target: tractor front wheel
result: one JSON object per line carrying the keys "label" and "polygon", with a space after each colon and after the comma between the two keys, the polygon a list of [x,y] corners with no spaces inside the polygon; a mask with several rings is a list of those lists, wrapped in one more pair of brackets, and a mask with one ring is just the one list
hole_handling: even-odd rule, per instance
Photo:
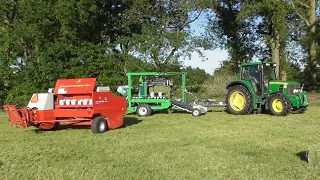
{"label": "tractor front wheel", "polygon": [[226,109],[228,113],[237,115],[241,115],[250,114],[253,110],[253,102],[252,95],[245,87],[240,85],[235,85],[237,86],[230,87],[228,90],[227,96],[226,99]]}
{"label": "tractor front wheel", "polygon": [[270,97],[269,104],[270,113],[273,115],[278,116],[284,116],[288,115],[291,111],[291,103],[289,99],[285,96],[282,94],[278,93],[278,94],[273,95]]}

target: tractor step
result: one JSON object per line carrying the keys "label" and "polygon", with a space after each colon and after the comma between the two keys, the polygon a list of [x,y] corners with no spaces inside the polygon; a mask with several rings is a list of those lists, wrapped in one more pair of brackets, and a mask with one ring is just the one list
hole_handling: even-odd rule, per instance
{"label": "tractor step", "polygon": [[257,110],[260,110],[262,105],[262,98],[258,96],[254,97],[256,98]]}

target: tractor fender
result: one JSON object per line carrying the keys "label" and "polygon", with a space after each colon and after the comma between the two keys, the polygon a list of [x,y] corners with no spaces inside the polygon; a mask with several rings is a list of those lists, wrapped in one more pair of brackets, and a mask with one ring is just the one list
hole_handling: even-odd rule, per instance
{"label": "tractor fender", "polygon": [[240,85],[244,86],[254,97],[255,93],[254,90],[251,84],[249,83],[251,82],[246,81],[234,80],[236,81],[232,81],[227,85],[226,89],[227,89],[236,85]]}

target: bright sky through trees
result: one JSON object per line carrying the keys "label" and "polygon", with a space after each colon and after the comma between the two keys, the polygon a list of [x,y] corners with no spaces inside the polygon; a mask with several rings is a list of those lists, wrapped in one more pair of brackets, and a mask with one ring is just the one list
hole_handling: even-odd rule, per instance
{"label": "bright sky through trees", "polygon": [[[203,50],[204,55],[207,60],[203,62],[202,59],[196,52],[192,54],[191,60],[186,59],[183,64],[186,66],[198,67],[205,70],[208,73],[213,74],[214,70],[220,66],[220,61],[225,61],[228,57],[228,53],[226,50],[216,49],[214,50]],[[204,26],[206,26],[207,22],[206,18],[206,14],[202,14],[198,20],[197,20],[191,24],[192,30],[193,30],[195,35],[199,35],[204,32]]]}

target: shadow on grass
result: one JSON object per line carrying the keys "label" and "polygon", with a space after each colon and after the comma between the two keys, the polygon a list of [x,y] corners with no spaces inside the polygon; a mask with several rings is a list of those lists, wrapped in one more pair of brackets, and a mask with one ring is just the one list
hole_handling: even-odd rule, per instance
{"label": "shadow on grass", "polygon": [[309,162],[308,159],[308,152],[306,151],[303,151],[296,153],[296,157],[297,155],[300,159],[300,160],[304,161],[308,163]]}
{"label": "shadow on grass", "polygon": [[[214,108],[211,109],[209,106],[210,109],[208,109],[207,113],[218,112],[225,112],[225,109],[221,109],[220,107]],[[171,113],[178,114],[191,114],[191,113],[181,110],[171,110]],[[158,110],[153,113],[155,114],[171,114],[167,111],[169,110],[163,109],[165,110]],[[137,115],[136,112],[129,112],[125,115]]]}
{"label": "shadow on grass", "polygon": [[0,169],[4,164],[4,163],[1,159],[0,162]]}
{"label": "shadow on grass", "polygon": [[[132,117],[124,117],[123,121],[123,125],[120,127],[116,129],[121,129],[126,127],[138,124],[143,120],[139,120],[138,118]],[[52,131],[70,130],[81,129],[91,129],[91,126],[79,126],[67,125],[63,125],[65,126],[60,126],[59,128],[55,130],[51,130]],[[33,131],[37,134],[39,134],[45,132],[49,132],[50,130],[49,131],[47,130],[43,130],[36,128],[38,129],[34,129],[31,131]]]}
{"label": "shadow on grass", "polygon": [[117,129],[119,129],[134,125],[138,124],[142,122],[142,120],[137,119],[139,118],[133,117],[124,117],[124,121],[122,126]]}
{"label": "shadow on grass", "polygon": [[136,115],[136,112],[129,112],[127,113],[125,114],[127,115]]}

